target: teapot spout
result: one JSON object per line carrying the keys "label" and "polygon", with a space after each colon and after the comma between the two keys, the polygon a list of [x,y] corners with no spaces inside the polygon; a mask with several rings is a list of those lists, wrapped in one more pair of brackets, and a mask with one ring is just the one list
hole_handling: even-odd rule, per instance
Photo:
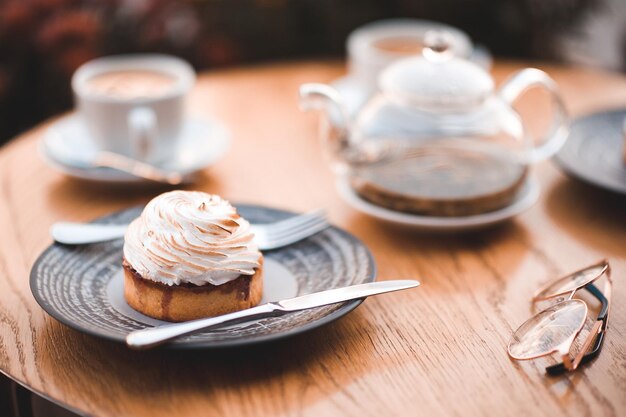
{"label": "teapot spout", "polygon": [[322,137],[326,139],[327,144],[330,148],[331,154],[342,159],[349,146],[349,131],[350,119],[341,97],[338,91],[328,85],[316,83],[308,83],[302,85],[299,90],[300,96],[300,108],[305,111],[310,110],[321,110],[325,112],[326,116],[326,121],[323,125]]}

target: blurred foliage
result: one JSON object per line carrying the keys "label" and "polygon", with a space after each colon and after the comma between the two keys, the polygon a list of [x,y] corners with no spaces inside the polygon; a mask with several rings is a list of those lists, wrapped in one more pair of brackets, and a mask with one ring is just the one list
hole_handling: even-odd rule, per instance
{"label": "blurred foliage", "polygon": [[413,17],[446,22],[467,31],[477,43],[485,44],[497,55],[549,58],[559,58],[552,39],[555,35],[571,29],[579,18],[602,0],[275,0],[0,0],[0,143],[45,118],[72,107],[72,98],[69,83],[73,71],[84,62],[102,55],[138,52],[159,52],[172,54],[185,58],[199,70],[245,62],[311,56],[340,56],[344,51],[345,40],[350,31],[366,22],[391,17]]}

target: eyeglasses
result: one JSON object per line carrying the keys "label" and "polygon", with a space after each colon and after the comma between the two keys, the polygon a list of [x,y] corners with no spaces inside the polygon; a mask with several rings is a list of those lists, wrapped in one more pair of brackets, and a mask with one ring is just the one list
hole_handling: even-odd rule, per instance
{"label": "eyeglasses", "polygon": [[[513,334],[508,346],[508,353],[511,358],[518,360],[527,360],[558,353],[562,358],[562,363],[547,367],[546,372],[550,375],[556,375],[569,371],[574,371],[578,366],[594,359],[600,352],[607,327],[612,287],[611,270],[608,261],[604,260],[596,264],[580,270],[549,283],[538,291],[533,298],[533,303],[546,300],[555,300],[557,303],[540,312],[521,325]],[[582,330],[588,315],[588,306],[583,300],[573,298],[579,289],[584,289],[600,302],[601,308],[594,324],[577,354],[571,360],[570,351],[575,340]],[[605,274],[607,279],[602,293],[593,283]]]}

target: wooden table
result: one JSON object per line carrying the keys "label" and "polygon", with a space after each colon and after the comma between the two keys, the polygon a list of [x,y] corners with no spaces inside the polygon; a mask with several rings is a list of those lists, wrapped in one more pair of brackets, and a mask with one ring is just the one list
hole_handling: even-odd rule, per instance
{"label": "wooden table", "polygon": [[[238,350],[194,352],[135,351],[70,330],[46,315],[33,299],[28,286],[29,269],[39,254],[50,242],[48,227],[57,220],[85,221],[150,199],[163,189],[112,187],[69,179],[47,167],[38,156],[37,144],[49,123],[39,126],[0,149],[0,230],[4,239],[0,247],[0,369],[29,388],[89,414],[110,416],[265,415],[270,416],[491,415],[625,415],[626,409],[626,201],[565,178],[552,163],[542,163],[536,170],[543,188],[541,202],[511,223],[485,232],[453,236],[427,236],[383,224],[357,212],[340,200],[317,141],[317,116],[297,111],[297,85],[309,81],[330,81],[344,72],[343,65],[320,62],[272,65],[210,73],[202,76],[189,101],[190,113],[216,116],[231,127],[235,143],[227,157],[208,170],[193,188],[219,194],[230,199],[298,210],[327,207],[333,222],[357,235],[371,248],[379,268],[379,279],[407,277],[421,279],[421,289],[369,299],[349,316],[321,329],[278,343]],[[608,256],[614,269],[614,301],[610,327],[601,356],[579,372],[554,379],[544,375],[545,360],[517,363],[509,360],[505,347],[512,331],[531,314],[529,298],[542,281],[576,269]],[[609,107],[626,106],[626,77],[588,70],[543,66],[559,83],[573,115]],[[540,95],[529,96],[521,110],[536,121],[543,112]],[[499,82],[523,63],[498,63],[494,72]]]}

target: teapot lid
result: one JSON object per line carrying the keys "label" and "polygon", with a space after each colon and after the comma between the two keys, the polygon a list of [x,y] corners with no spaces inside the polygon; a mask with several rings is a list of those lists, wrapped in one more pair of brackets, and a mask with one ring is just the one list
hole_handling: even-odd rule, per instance
{"label": "teapot lid", "polygon": [[426,46],[420,56],[411,57],[397,61],[384,70],[379,79],[379,86],[383,93],[393,99],[398,99],[404,103],[427,108],[456,110],[470,107],[483,101],[487,96],[491,95],[494,89],[494,82],[490,75],[479,66],[469,61],[455,57],[450,47],[449,34],[439,31],[433,31],[426,34],[425,39]]}

